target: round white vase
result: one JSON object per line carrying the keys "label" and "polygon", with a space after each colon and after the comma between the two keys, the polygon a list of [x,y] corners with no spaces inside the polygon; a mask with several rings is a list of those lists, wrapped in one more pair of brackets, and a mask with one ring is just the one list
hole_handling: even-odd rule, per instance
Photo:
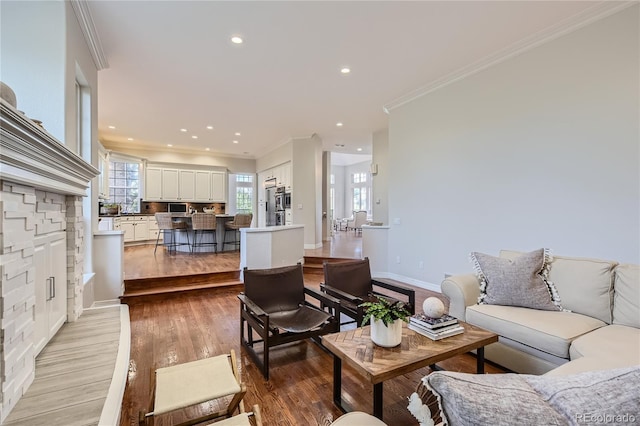
{"label": "round white vase", "polygon": [[371,339],[374,343],[382,347],[394,347],[400,344],[402,339],[402,320],[398,319],[386,326],[382,320],[377,320],[372,317],[371,320],[371,332],[370,330]]}

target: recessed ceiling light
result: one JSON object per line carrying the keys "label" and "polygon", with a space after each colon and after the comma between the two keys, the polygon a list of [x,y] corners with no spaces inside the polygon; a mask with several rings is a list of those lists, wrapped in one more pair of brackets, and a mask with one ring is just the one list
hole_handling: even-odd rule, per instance
{"label": "recessed ceiling light", "polygon": [[215,128],[212,126],[207,126],[206,128],[209,130],[213,130]]}
{"label": "recessed ceiling light", "polygon": [[116,129],[116,127],[112,125],[108,126],[109,129]]}
{"label": "recessed ceiling light", "polygon": [[238,144],[239,143],[238,140],[233,140],[234,145],[235,144]]}
{"label": "recessed ceiling light", "polygon": [[341,68],[340,72],[343,74],[349,74],[351,71],[349,67],[344,67],[342,68]]}
{"label": "recessed ceiling light", "polygon": [[135,139],[131,138],[127,138],[128,141],[132,141]]}
{"label": "recessed ceiling light", "polygon": [[172,147],[174,145],[170,144],[167,144],[168,147]]}
{"label": "recessed ceiling light", "polygon": [[243,39],[239,36],[232,36],[231,38],[231,42],[235,44],[241,44],[243,43]]}
{"label": "recessed ceiling light", "polygon": [[194,139],[198,139],[198,136],[196,135],[192,135],[191,138]]}
{"label": "recessed ceiling light", "polygon": [[187,132],[187,129],[185,128],[181,128],[180,131],[183,132]]}
{"label": "recessed ceiling light", "polygon": [[357,151],[360,152],[364,149],[362,148],[357,148]]}
{"label": "recessed ceiling light", "polygon": [[235,132],[235,136],[241,136],[241,133],[239,132]]}
{"label": "recessed ceiling light", "polygon": [[337,123],[336,124],[337,127],[342,127],[343,125],[343,123],[341,122],[339,122]]}
{"label": "recessed ceiling light", "polygon": [[208,148],[205,148],[205,151],[210,151],[210,148],[206,147]]}

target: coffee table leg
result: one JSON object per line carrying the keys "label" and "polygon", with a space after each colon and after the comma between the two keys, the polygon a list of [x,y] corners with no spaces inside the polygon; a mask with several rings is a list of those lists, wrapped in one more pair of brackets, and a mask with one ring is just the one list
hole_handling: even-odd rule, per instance
{"label": "coffee table leg", "polygon": [[382,421],[383,415],[383,383],[381,382],[373,385],[373,415]]}
{"label": "coffee table leg", "polygon": [[341,396],[341,365],[342,363],[340,358],[334,355],[333,370],[334,375],[333,380],[333,396],[334,404],[344,411],[345,411],[342,405]]}
{"label": "coffee table leg", "polygon": [[476,357],[477,361],[477,374],[484,374],[484,347],[481,347],[477,349]]}

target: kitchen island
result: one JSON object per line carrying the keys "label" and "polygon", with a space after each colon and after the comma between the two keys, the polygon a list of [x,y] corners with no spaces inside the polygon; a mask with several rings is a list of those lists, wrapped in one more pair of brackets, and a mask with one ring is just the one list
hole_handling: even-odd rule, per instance
{"label": "kitchen island", "polygon": [[[175,241],[178,243],[185,243],[185,245],[178,245],[175,249],[180,252],[190,252],[191,250],[195,253],[204,253],[213,252],[217,249],[218,252],[225,251],[231,251],[235,250],[235,246],[231,245],[224,247],[225,227],[225,223],[233,219],[235,215],[221,214],[216,214],[216,230],[215,235],[217,246],[213,246],[213,234],[210,232],[198,232],[198,243],[208,245],[199,246],[192,249],[191,245],[194,241],[195,232],[191,227],[191,215],[175,215],[173,218],[174,221],[185,221],[187,228],[186,232],[183,231],[175,232]],[[186,245],[187,241],[190,245]]]}

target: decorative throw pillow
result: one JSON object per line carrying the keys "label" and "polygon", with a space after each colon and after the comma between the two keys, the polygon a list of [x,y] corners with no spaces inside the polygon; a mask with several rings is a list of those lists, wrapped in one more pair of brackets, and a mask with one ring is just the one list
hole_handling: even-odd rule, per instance
{"label": "decorative throw pillow", "polygon": [[546,249],[541,249],[525,254],[513,259],[507,259],[474,252],[470,255],[480,282],[480,294],[478,304],[486,304],[514,306],[543,310],[562,310],[558,293],[553,284],[547,280],[550,258],[550,252]]}
{"label": "decorative throw pillow", "polygon": [[450,372],[435,372],[422,379],[424,384],[436,395],[445,424],[458,426],[505,425],[537,425],[541,424],[550,425],[566,425],[567,421],[542,398],[521,375],[513,374],[496,374],[480,375]]}

